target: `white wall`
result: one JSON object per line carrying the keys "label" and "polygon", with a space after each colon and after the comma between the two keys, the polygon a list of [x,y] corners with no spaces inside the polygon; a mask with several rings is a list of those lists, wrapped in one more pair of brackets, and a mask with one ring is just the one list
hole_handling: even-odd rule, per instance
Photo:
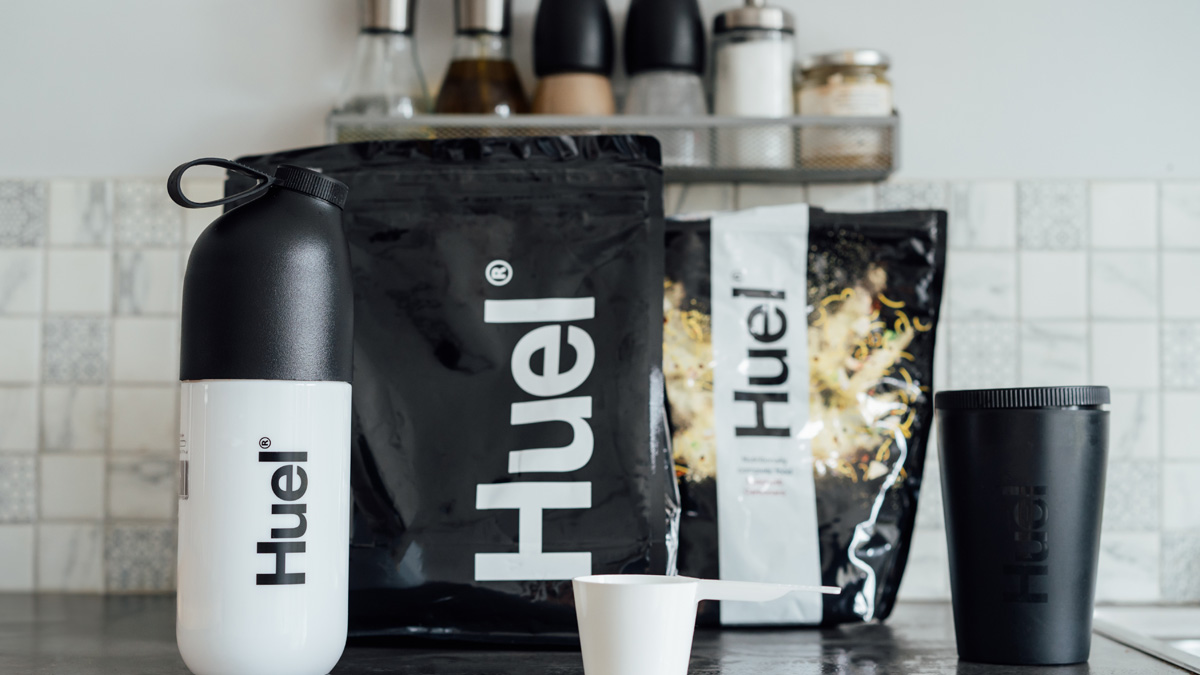
{"label": "white wall", "polygon": [[[921,177],[1200,177],[1200,91],[1195,70],[1200,60],[1200,3],[1195,0],[781,0],[797,14],[800,53],[860,44],[884,49],[893,56],[898,105],[903,115],[903,175]],[[352,48],[356,20],[353,0],[0,0],[0,176],[161,174],[182,160],[204,155],[238,155],[323,142],[323,118],[336,96]],[[444,68],[452,26],[450,0],[423,0],[417,34],[429,78],[438,81]],[[529,37],[537,0],[515,0],[517,55],[529,85]],[[701,0],[709,15],[736,0]],[[628,0],[610,0],[620,20]]]}

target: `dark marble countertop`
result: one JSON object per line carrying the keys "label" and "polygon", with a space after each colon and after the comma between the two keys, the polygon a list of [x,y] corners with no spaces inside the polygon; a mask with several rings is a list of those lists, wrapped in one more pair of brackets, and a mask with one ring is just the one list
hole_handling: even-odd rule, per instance
{"label": "dark marble countertop", "polygon": [[[1090,664],[1055,668],[1005,667],[960,663],[956,656],[950,610],[947,604],[902,604],[887,623],[826,630],[748,630],[698,631],[689,673],[708,675],[794,675],[842,673],[956,675],[1098,675],[1178,673],[1187,672],[1099,635],[1094,637]],[[174,645],[174,596],[108,596],[0,594],[0,673],[7,675],[184,675],[188,673]],[[352,640],[333,674],[398,674],[487,675],[491,674],[552,675],[582,674],[582,660],[577,650],[537,650],[445,645],[385,645]]]}

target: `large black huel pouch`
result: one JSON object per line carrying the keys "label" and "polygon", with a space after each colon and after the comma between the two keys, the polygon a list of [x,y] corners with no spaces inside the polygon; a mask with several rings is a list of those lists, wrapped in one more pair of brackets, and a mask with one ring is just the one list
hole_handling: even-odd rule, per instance
{"label": "large black huel pouch", "polygon": [[[261,170],[284,162],[318,169],[350,186],[344,224],[351,252],[355,289],[354,408],[352,454],[353,521],[350,560],[350,627],[352,635],[415,635],[497,641],[574,641],[576,629],[570,577],[591,573],[671,573],[674,569],[679,507],[666,432],[661,380],[663,244],[662,190],[657,141],[628,135],[542,138],[385,142],[311,148],[240,160]],[[237,176],[227,186],[228,194],[245,187]]]}

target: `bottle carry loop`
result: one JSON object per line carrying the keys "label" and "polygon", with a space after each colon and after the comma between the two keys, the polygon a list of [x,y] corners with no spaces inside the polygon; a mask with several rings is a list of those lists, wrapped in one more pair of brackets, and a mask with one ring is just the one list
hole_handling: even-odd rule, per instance
{"label": "bottle carry loop", "polygon": [[[170,175],[167,182],[168,196],[181,207],[197,209],[218,206],[242,200],[255,198],[266,192],[276,181],[275,177],[233,161],[219,158],[200,158],[179,166]],[[200,203],[188,199],[183,193],[181,183],[184,172],[196,166],[215,166],[246,175],[259,181],[255,186],[245,191],[213,201]]]}

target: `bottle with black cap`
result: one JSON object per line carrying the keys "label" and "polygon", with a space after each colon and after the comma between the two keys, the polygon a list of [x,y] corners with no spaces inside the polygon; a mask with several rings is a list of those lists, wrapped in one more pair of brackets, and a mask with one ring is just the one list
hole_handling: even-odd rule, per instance
{"label": "bottle with black cap", "polygon": [[[625,25],[624,53],[626,69],[631,78],[623,112],[628,115],[687,117],[708,115],[703,79],[706,57],[705,33],[701,11],[696,0],[632,0]],[[710,164],[709,130],[697,128],[665,131],[656,134],[662,144],[663,164],[676,166],[702,166]]]}
{"label": "bottle with black cap", "polygon": [[[201,159],[182,165],[171,174],[167,191],[175,202],[189,209],[244,201],[211,223],[198,238],[188,261],[183,290],[181,360],[180,482],[176,632],[179,650],[188,668],[197,675],[242,674],[325,675],[341,657],[347,635],[349,488],[353,293],[348,248],[340,227],[347,186],[312,170],[284,165],[271,176],[227,160]],[[196,165],[214,165],[258,179],[252,190],[200,205],[185,197],[179,184],[185,171]]]}
{"label": "bottle with black cap", "polygon": [[360,0],[361,28],[357,42],[355,60],[347,78],[335,113],[407,118],[429,112],[429,98],[413,38],[414,19],[416,0]]}
{"label": "bottle with black cap", "polygon": [[535,71],[540,80],[536,89],[533,104],[533,113],[575,115],[611,115],[616,113],[611,81],[614,43],[612,20],[605,0],[542,0],[536,17],[533,48]]}
{"label": "bottle with black cap", "polygon": [[505,116],[530,112],[530,106],[511,55],[511,0],[454,0],[456,29],[452,57],[435,106],[436,112],[455,114],[493,114]]}

